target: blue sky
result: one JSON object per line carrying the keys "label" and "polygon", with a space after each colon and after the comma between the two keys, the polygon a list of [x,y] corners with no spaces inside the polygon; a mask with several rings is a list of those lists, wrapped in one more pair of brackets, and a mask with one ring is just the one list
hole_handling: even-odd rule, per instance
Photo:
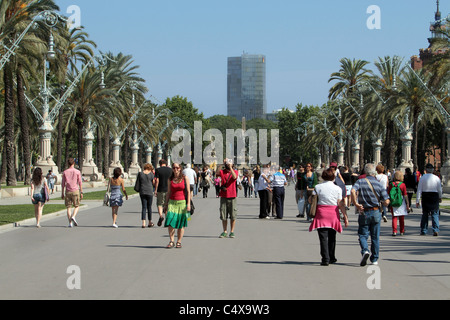
{"label": "blue sky", "polygon": [[[240,56],[243,52],[266,55],[267,67],[267,100],[268,112],[285,107],[292,109],[299,103],[306,105],[321,105],[327,101],[328,92],[332,84],[327,83],[331,73],[339,70],[339,60],[344,57],[362,59],[371,62],[370,69],[374,68],[373,63],[377,58],[389,55],[398,55],[407,59],[419,53],[419,49],[428,47],[429,27],[436,9],[436,0],[325,0],[321,1],[291,0],[229,0],[225,1],[209,0],[55,0],[64,15],[71,15],[65,12],[70,5],[77,5],[81,11],[81,23],[98,46],[98,50],[132,55],[141,75],[147,82],[149,93],[161,101],[176,95],[184,96],[207,117],[227,113],[227,57]],[[369,5],[377,5],[381,11],[381,30],[368,30],[366,23],[371,15],[366,12]],[[450,0],[440,0],[440,10],[444,18],[450,13]]]}

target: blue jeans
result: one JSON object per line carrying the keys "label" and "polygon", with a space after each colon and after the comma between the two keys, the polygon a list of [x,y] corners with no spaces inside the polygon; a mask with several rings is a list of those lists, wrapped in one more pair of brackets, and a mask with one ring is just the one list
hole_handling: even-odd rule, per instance
{"label": "blue jeans", "polygon": [[359,241],[361,249],[361,254],[364,254],[364,252],[369,251],[368,246],[368,240],[370,235],[371,241],[371,251],[370,262],[376,262],[379,257],[379,245],[380,231],[381,213],[378,209],[373,211],[367,211],[363,214],[359,215],[358,222],[359,226],[358,231]]}
{"label": "blue jeans", "polygon": [[41,193],[37,194],[34,194],[33,197],[34,201],[32,201],[32,204],[36,205],[40,203],[45,204],[45,198],[43,194]]}
{"label": "blue jeans", "polygon": [[439,217],[440,211],[439,210],[435,211],[427,212],[428,211],[423,212],[420,225],[421,233],[423,234],[427,234],[428,228],[429,215],[430,216],[431,216],[432,225],[432,229],[434,233],[439,233]]}

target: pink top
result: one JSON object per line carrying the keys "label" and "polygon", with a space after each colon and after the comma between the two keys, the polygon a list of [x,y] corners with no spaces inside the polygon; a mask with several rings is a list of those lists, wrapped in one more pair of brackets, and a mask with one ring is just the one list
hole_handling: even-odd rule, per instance
{"label": "pink top", "polygon": [[311,223],[309,231],[311,232],[320,228],[329,228],[333,229],[339,233],[342,233],[343,229],[340,221],[339,208],[338,206],[326,205],[317,205],[316,215],[312,223]]}
{"label": "pink top", "polygon": [[62,189],[66,188],[66,192],[74,192],[79,190],[79,186],[81,186],[82,182],[81,175],[80,171],[74,168],[70,168],[66,170],[65,170],[62,177]]}
{"label": "pink top", "polygon": [[185,200],[185,196],[184,192],[185,188],[185,181],[183,178],[180,183],[174,183],[174,181],[170,181],[171,194],[170,195],[170,200],[174,200],[178,201],[181,200]]}

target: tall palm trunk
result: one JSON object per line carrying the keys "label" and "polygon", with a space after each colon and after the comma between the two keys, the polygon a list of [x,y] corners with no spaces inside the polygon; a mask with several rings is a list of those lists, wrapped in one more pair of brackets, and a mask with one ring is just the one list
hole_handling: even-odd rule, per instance
{"label": "tall palm trunk", "polygon": [[[72,135],[72,130],[69,130],[67,134],[65,134],[65,156],[66,161],[71,157],[73,157],[73,155],[70,155],[70,142]],[[67,164],[65,162],[63,165],[63,169],[66,169]],[[61,172],[63,171],[62,169]]]}
{"label": "tall palm trunk", "polygon": [[84,130],[83,121],[79,121],[77,122],[78,134],[78,138],[77,136],[78,144],[78,160],[79,170],[81,171],[83,167],[84,157],[84,143],[83,145],[84,137]]}
{"label": "tall palm trunk", "polygon": [[443,165],[447,160],[448,155],[448,151],[447,151],[449,146],[447,146],[447,135],[446,128],[443,126],[441,133],[441,146],[442,144],[441,153],[441,164]]}
{"label": "tall palm trunk", "polygon": [[124,171],[124,172],[128,172],[129,166],[129,129],[126,129],[124,134],[123,153],[123,157],[124,165],[123,163]]}
{"label": "tall palm trunk", "polygon": [[416,171],[419,167],[418,158],[418,120],[420,112],[420,108],[415,107],[414,109],[413,107],[413,132],[412,153],[412,157],[413,163],[416,169],[415,169]]}
{"label": "tall palm trunk", "polygon": [[29,185],[31,178],[31,157],[30,134],[30,129],[28,119],[28,115],[26,105],[24,86],[23,81],[22,71],[22,67],[19,63],[17,70],[17,95],[19,114],[21,129],[21,136],[23,152],[23,159],[25,166],[24,185]]}
{"label": "tall palm trunk", "polygon": [[359,170],[363,170],[361,169],[364,168],[365,150],[365,146],[366,132],[364,128],[364,124],[362,122],[360,125],[361,130],[360,139],[360,145],[359,164]]}
{"label": "tall palm trunk", "polygon": [[2,184],[6,182],[6,150],[5,146],[3,146],[2,151],[2,159],[1,170],[0,179],[0,183],[2,183]]}
{"label": "tall palm trunk", "polygon": [[392,120],[387,120],[386,125],[386,132],[384,152],[385,156],[385,163],[388,169],[392,171],[395,167],[395,154],[394,129],[394,124]]}
{"label": "tall palm trunk", "polygon": [[60,173],[61,172],[63,171],[62,162],[62,157],[63,137],[63,108],[61,108],[59,112],[58,118],[57,133],[58,131],[57,142],[57,165]]}
{"label": "tall palm trunk", "polygon": [[97,134],[96,153],[96,159],[95,163],[96,163],[98,168],[103,168],[103,158],[102,154],[103,150],[103,141],[101,135],[100,129],[97,125]]}
{"label": "tall palm trunk", "polygon": [[15,168],[15,158],[14,135],[14,109],[13,84],[13,77],[11,65],[9,63],[4,66],[4,76],[5,98],[5,110],[4,114],[5,124],[5,133],[4,146],[6,149],[6,158],[3,160],[6,161],[6,180],[7,186],[16,186],[17,182]]}
{"label": "tall palm trunk", "polygon": [[108,126],[107,126],[104,133],[103,152],[103,173],[105,178],[109,178],[110,151],[110,130]]}

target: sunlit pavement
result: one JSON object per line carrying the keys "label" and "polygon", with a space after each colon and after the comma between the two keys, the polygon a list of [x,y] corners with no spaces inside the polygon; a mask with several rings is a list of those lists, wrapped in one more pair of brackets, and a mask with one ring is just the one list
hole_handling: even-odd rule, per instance
{"label": "sunlit pavement", "polygon": [[[111,209],[93,201],[78,216],[79,227],[69,228],[65,214],[55,215],[44,220],[40,229],[34,227],[33,220],[0,233],[0,299],[113,299],[238,300],[373,299],[450,299],[450,247],[449,214],[443,213],[440,218],[441,231],[438,237],[432,236],[431,228],[428,236],[419,236],[420,209],[415,209],[413,214],[406,218],[406,235],[392,237],[391,219],[381,225],[381,248],[379,264],[360,267],[360,251],[357,234],[357,220],[352,207],[349,212],[350,226],[337,236],[337,264],[320,267],[320,252],[317,232],[308,233],[309,223],[298,217],[292,184],[287,190],[284,220],[258,220],[259,199],[243,197],[243,191],[239,191],[236,238],[219,239],[222,229],[218,211],[219,203],[211,189],[208,198],[194,197],[196,210],[186,230],[181,249],[166,249],[169,239],[164,227],[141,228],[139,197],[126,201],[119,211],[118,228],[112,228]],[[157,222],[156,206],[154,202],[153,223]]]}

